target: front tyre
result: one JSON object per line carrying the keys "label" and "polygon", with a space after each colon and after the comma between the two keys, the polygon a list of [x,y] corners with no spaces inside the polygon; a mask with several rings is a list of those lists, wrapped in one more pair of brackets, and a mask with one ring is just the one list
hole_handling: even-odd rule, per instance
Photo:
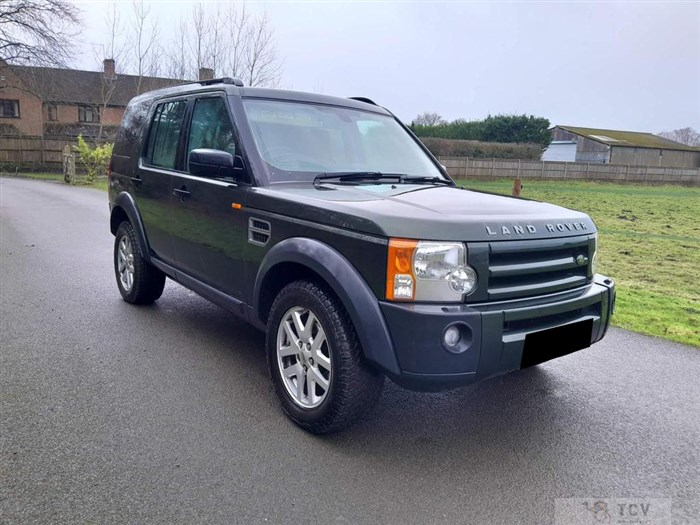
{"label": "front tyre", "polygon": [[118,288],[124,300],[133,304],[151,304],[161,296],[164,288],[165,280],[165,274],[147,262],[141,255],[142,251],[136,234],[130,222],[124,221],[120,225],[115,236],[114,255],[114,267]]}
{"label": "front tyre", "polygon": [[286,286],[275,299],[269,316],[266,343],[268,366],[275,390],[284,411],[295,423],[311,433],[319,434],[337,431],[357,421],[377,403],[383,386],[384,376],[369,366],[364,359],[356,332],[345,309],[336,297],[318,284],[308,281],[296,281]]}

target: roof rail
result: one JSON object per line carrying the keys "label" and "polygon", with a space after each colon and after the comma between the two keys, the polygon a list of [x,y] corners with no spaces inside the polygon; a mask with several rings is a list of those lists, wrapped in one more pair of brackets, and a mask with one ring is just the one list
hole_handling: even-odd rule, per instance
{"label": "roof rail", "polygon": [[377,106],[379,104],[377,104],[372,100],[366,97],[349,97],[349,99],[360,101],[366,103]]}
{"label": "roof rail", "polygon": [[220,78],[205,80],[201,80],[197,82],[202,85],[225,84],[234,85],[238,87],[243,87],[244,85],[240,79],[236,78],[226,77],[222,77],[224,78]]}

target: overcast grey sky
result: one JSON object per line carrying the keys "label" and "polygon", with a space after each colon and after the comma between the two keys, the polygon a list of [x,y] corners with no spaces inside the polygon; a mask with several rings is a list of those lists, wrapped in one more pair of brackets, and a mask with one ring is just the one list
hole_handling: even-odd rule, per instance
{"label": "overcast grey sky", "polygon": [[[248,9],[268,12],[284,62],[283,87],[341,96],[367,96],[395,112],[405,122],[424,111],[436,111],[448,119],[479,119],[490,113],[524,113],[547,117],[551,123],[653,132],[690,126],[700,130],[700,2],[328,2],[248,2]],[[86,44],[104,40],[104,18],[108,3],[79,3],[87,25],[83,35]],[[180,16],[191,12],[192,2],[152,2],[152,15],[159,17],[162,34],[174,31]],[[76,65],[86,69],[96,69],[95,60],[86,52]],[[127,17],[132,5],[126,1],[119,5]]]}

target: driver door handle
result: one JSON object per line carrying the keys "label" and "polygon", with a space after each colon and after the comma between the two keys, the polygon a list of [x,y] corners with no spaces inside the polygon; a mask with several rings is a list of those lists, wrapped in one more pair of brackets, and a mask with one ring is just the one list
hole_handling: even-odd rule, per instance
{"label": "driver door handle", "polygon": [[186,186],[183,186],[179,189],[173,189],[173,195],[180,197],[182,199],[184,199],[190,196],[191,194],[188,190]]}

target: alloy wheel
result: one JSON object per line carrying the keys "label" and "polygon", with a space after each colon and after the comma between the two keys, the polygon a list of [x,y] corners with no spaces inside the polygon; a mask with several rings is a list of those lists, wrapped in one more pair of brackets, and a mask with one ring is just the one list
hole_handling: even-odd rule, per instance
{"label": "alloy wheel", "polygon": [[120,283],[126,292],[130,291],[133,285],[134,279],[134,260],[133,247],[130,239],[128,235],[123,235],[119,243],[117,262]]}
{"label": "alloy wheel", "polygon": [[277,335],[277,361],[283,384],[291,399],[300,407],[309,409],[317,407],[326,399],[331,383],[331,356],[328,341],[324,330],[316,315],[309,309],[297,306],[288,310],[281,319]]}

